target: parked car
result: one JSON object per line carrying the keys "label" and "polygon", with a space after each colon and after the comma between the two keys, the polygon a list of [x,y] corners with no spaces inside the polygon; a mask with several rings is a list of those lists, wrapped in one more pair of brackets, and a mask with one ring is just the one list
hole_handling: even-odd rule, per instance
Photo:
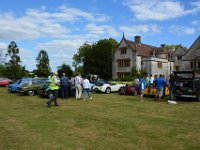
{"label": "parked car", "polygon": [[176,86],[173,92],[173,96],[177,99],[186,98],[189,100],[191,98],[196,99],[200,101],[200,77],[195,77],[193,71],[174,71],[174,73],[177,79]]}
{"label": "parked car", "polygon": [[32,78],[24,78],[20,79],[16,82],[8,85],[8,91],[13,92],[17,92],[17,87],[19,87],[23,86],[23,85],[31,82],[32,80]]}
{"label": "parked car", "polygon": [[[38,90],[38,94],[42,96],[43,97],[49,97],[50,93],[50,87],[49,89],[50,82],[48,79],[43,86]],[[68,83],[70,84],[68,90],[69,96],[75,96],[75,91],[76,93],[75,86],[70,82]],[[61,97],[61,88],[59,88],[58,92],[58,96]]]}
{"label": "parked car", "polygon": [[108,82],[102,79],[98,79],[96,82],[94,87],[93,88],[94,91],[99,92],[104,92],[108,94],[112,92],[118,92],[121,87],[125,86],[125,84],[112,83],[108,83]]}
{"label": "parked car", "polygon": [[15,82],[13,80],[6,78],[0,78],[0,86],[8,86],[9,84]]}
{"label": "parked car", "polygon": [[30,96],[32,96],[38,93],[39,89],[42,87],[47,80],[47,78],[40,78],[42,77],[38,78],[40,77],[33,79],[32,82],[22,85],[24,86],[18,87],[17,86],[17,90],[19,93],[28,94]]}
{"label": "parked car", "polygon": [[124,86],[120,87],[119,92],[119,94],[124,95],[138,95],[139,93],[139,88],[135,86],[131,85],[127,85],[127,84]]}

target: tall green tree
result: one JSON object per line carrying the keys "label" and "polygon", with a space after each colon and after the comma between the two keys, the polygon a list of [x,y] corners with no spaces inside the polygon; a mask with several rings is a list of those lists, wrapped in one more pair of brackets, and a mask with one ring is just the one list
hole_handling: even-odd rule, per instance
{"label": "tall green tree", "polygon": [[47,52],[45,50],[41,50],[38,55],[36,59],[37,63],[36,65],[37,69],[33,71],[37,76],[45,77],[49,76],[51,69],[49,64],[50,62]]}
{"label": "tall green tree", "polygon": [[73,60],[74,60],[73,64],[75,67],[75,69],[78,65],[82,65],[84,73],[87,74],[91,73],[92,74],[98,74],[101,78],[110,79],[112,76],[112,56],[113,52],[116,48],[118,44],[119,43],[115,40],[110,38],[111,39],[104,39],[92,44],[85,43],[78,49],[78,53],[74,55]]}
{"label": "tall green tree", "polygon": [[59,66],[58,69],[58,74],[61,75],[64,73],[65,73],[68,78],[71,77],[72,77],[73,73],[73,72],[70,66],[65,64],[62,64],[62,66]]}
{"label": "tall green tree", "polygon": [[18,76],[22,73],[21,72],[23,69],[20,64],[21,62],[19,54],[19,49],[17,45],[14,41],[11,41],[9,45],[8,44],[7,54],[6,52],[6,57],[9,57],[10,58],[8,62],[4,63],[6,64],[6,69],[7,75],[11,75],[13,77]]}

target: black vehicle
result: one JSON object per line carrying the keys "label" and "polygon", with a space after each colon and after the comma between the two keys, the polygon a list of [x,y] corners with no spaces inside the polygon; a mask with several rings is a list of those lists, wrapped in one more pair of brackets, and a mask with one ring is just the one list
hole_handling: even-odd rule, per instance
{"label": "black vehicle", "polygon": [[[49,79],[42,87],[38,92],[38,94],[42,96],[43,97],[49,97],[50,93],[50,88],[49,87],[50,83]],[[75,96],[75,91],[76,93],[75,86],[70,82],[69,81],[69,86],[68,90],[69,96]],[[58,96],[61,97],[61,88],[59,88],[58,92]]]}
{"label": "black vehicle", "polygon": [[174,71],[174,73],[177,79],[176,86],[173,92],[173,95],[176,99],[187,98],[187,100],[194,99],[196,99],[200,101],[200,77],[195,77],[193,71]]}

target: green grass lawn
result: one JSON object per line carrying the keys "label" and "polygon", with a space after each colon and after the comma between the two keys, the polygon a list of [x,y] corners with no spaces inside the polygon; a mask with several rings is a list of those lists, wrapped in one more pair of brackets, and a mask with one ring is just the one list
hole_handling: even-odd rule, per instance
{"label": "green grass lawn", "polygon": [[196,150],[200,149],[200,102],[180,102],[176,105],[167,104],[167,99],[160,102],[153,101],[153,98],[144,98],[144,102],[139,102],[139,96],[133,96],[119,95],[118,93],[108,94],[92,94],[93,99],[90,101],[76,101],[74,97],[67,100],[57,99],[61,107],[46,107],[47,99],[36,96],[31,97],[22,95],[15,93],[9,93],[4,87],[0,87],[0,150],[58,150],[141,150],[169,150],[173,149],[182,150],[182,149],[189,150]]}

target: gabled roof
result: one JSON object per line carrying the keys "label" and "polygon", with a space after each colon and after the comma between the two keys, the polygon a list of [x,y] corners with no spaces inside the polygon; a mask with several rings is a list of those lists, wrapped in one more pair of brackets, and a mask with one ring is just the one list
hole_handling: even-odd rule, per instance
{"label": "gabled roof", "polygon": [[194,42],[186,53],[185,56],[185,60],[190,60],[194,59],[199,56],[200,56],[200,52],[196,50],[200,50],[200,35]]}
{"label": "gabled roof", "polygon": [[132,41],[128,40],[123,36],[122,40],[120,41],[124,40],[128,46],[130,48],[134,51],[138,52],[138,55],[142,56],[147,57],[152,55],[154,51],[158,49],[158,47],[153,46],[141,43],[139,43]]}

